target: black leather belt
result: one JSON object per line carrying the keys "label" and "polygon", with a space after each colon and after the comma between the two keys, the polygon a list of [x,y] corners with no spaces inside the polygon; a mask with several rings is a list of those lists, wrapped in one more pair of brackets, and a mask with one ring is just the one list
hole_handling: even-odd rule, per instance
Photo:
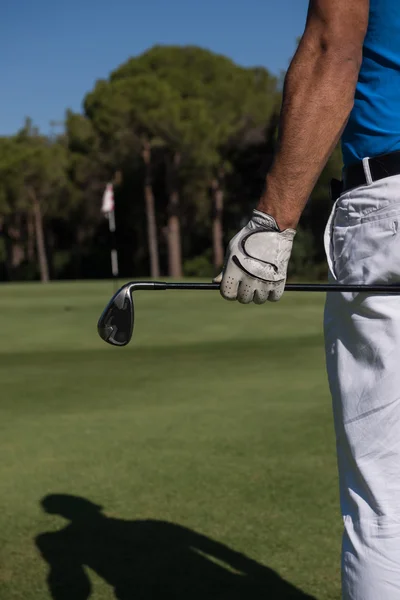
{"label": "black leather belt", "polygon": [[[369,167],[372,181],[376,181],[388,177],[398,175],[400,174],[400,151],[374,157],[369,159]],[[364,170],[362,161],[359,162],[344,169],[342,187],[342,193],[354,188],[364,185],[368,183]]]}

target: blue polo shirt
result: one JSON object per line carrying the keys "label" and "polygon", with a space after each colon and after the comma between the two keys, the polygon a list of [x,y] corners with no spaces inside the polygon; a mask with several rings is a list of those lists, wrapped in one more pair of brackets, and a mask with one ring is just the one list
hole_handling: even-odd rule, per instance
{"label": "blue polo shirt", "polygon": [[400,150],[400,0],[370,0],[370,15],[368,29],[364,44],[363,59],[355,96],[355,103],[342,138],[343,157],[345,166],[369,157]]}

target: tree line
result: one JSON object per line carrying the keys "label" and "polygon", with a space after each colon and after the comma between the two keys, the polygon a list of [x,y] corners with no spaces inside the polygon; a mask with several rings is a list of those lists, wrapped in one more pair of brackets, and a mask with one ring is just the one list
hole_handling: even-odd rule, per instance
{"label": "tree line", "polygon": [[[0,138],[0,276],[2,280],[102,278],[110,276],[110,241],[107,222],[99,209],[106,183],[113,182],[117,238],[121,277],[197,276],[209,277],[218,272],[223,262],[225,245],[233,234],[246,222],[262,191],[266,174],[272,161],[277,142],[281,94],[281,82],[264,68],[243,68],[228,58],[198,47],[156,46],[137,57],[131,58],[112,72],[107,80],[100,80],[85,96],[81,114],[66,110],[64,129],[60,135],[45,136],[28,120],[16,135]],[[336,150],[320,178],[301,220],[290,267],[290,276],[313,278],[325,277],[322,235],[330,207],[328,181],[340,173],[340,152]]]}

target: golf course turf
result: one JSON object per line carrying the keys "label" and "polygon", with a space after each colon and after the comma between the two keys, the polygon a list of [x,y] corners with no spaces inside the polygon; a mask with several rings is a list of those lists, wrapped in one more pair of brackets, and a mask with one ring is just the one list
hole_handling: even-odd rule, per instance
{"label": "golf course turf", "polygon": [[245,306],[224,302],[216,291],[138,292],[135,296],[136,321],[132,343],[125,348],[110,347],[97,337],[97,319],[113,292],[112,282],[61,283],[4,285],[0,287],[0,415],[0,600],[60,600],[107,599],[242,600],[292,599],[338,600],[340,596],[340,519],[331,406],[325,372],[322,331],[323,294],[286,294],[279,304]]}

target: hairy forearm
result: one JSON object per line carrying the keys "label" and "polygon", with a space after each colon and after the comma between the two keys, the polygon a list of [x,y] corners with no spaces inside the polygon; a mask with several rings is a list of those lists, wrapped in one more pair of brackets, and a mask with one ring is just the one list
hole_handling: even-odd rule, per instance
{"label": "hairy forearm", "polygon": [[361,53],[347,52],[337,43],[332,47],[320,40],[316,43],[303,39],[292,62],[285,81],[280,124],[278,149],[271,169],[267,177],[265,190],[257,208],[274,216],[281,230],[290,227],[295,228],[310,195],[329,157],[340,137],[353,105],[355,91],[361,60]]}

